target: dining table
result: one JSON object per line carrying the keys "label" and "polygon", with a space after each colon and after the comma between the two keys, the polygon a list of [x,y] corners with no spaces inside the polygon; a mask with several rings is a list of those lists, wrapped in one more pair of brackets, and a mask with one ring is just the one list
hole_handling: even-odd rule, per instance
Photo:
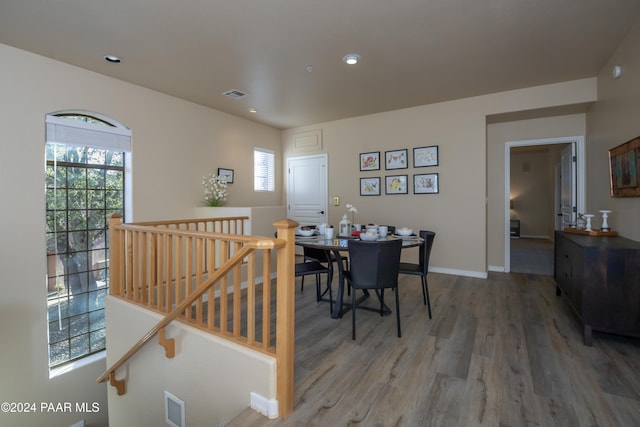
{"label": "dining table", "polygon": [[[335,258],[338,270],[338,290],[335,302],[331,312],[331,317],[336,319],[340,317],[351,308],[351,304],[344,304],[344,287],[345,283],[344,266],[344,258],[348,250],[348,241],[354,239],[360,239],[356,236],[338,236],[327,240],[324,236],[315,235],[307,237],[296,235],[295,245],[303,247],[308,247],[322,249],[331,252]],[[417,247],[424,244],[424,239],[415,235],[406,236],[388,235],[377,240],[402,239],[402,249]],[[366,293],[357,300],[357,304],[369,297],[369,293],[365,292]],[[391,311],[387,307],[387,312]]]}

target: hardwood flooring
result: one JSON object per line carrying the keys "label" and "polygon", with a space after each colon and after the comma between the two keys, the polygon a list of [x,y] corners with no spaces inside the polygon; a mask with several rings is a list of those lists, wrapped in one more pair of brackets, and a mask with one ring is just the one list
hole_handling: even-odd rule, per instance
{"label": "hardwood flooring", "polygon": [[554,243],[551,239],[537,238],[524,238],[510,239],[510,271],[517,273],[537,274],[544,275],[553,276],[554,270]]}
{"label": "hardwood flooring", "polygon": [[[351,341],[351,313],[340,319],[330,319],[327,303],[316,303],[313,285],[300,294],[298,284],[296,305],[295,410],[287,419],[269,420],[248,408],[226,426],[465,426],[640,426],[640,340],[595,333],[593,347],[583,346],[580,325],[563,299],[556,296],[553,278],[541,275],[490,273],[488,280],[429,273],[429,283],[433,313],[431,321],[423,304],[418,276],[400,276],[402,339],[396,336],[395,314],[383,317],[363,309],[357,311],[357,340]],[[393,294],[384,299],[394,308]]]}

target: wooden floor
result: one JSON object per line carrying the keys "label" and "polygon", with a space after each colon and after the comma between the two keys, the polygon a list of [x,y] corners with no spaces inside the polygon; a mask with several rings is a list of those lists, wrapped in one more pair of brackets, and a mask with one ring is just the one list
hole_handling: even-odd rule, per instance
{"label": "wooden floor", "polygon": [[537,238],[524,238],[510,239],[510,272],[545,275],[552,276],[554,272],[554,243],[551,239]]}
{"label": "wooden floor", "polygon": [[[556,297],[553,277],[539,275],[490,273],[488,280],[430,273],[429,279],[434,319],[428,319],[417,276],[401,276],[402,339],[396,336],[395,315],[381,317],[375,313],[363,310],[357,311],[357,341],[351,341],[351,313],[340,319],[330,319],[327,303],[316,303],[312,281],[308,280],[303,294],[298,291],[296,304],[295,411],[286,419],[268,420],[249,408],[226,426],[465,426],[640,426],[640,340],[595,333],[593,347],[583,346],[579,324],[562,298]],[[388,305],[394,307],[393,295],[389,292]]]}

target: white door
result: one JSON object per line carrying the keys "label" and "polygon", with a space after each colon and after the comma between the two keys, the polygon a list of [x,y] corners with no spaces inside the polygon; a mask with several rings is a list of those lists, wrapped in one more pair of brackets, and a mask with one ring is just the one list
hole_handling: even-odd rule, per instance
{"label": "white door", "polygon": [[568,227],[575,223],[576,217],[576,157],[575,144],[571,143],[561,151],[561,157],[560,190],[560,212],[562,219],[562,228]]}
{"label": "white door", "polygon": [[287,160],[288,185],[287,190],[287,217],[298,222],[302,225],[315,225],[327,222],[328,196],[328,165],[326,154],[291,158]]}

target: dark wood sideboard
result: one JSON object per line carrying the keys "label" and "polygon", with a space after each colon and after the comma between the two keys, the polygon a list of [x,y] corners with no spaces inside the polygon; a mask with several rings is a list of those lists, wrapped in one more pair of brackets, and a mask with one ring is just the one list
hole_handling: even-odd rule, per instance
{"label": "dark wood sideboard", "polygon": [[554,273],[557,296],[565,292],[566,299],[581,321],[583,329],[584,345],[592,345],[592,330],[636,337],[640,337],[640,243],[621,237],[606,237],[578,235],[555,231],[555,256]]}

